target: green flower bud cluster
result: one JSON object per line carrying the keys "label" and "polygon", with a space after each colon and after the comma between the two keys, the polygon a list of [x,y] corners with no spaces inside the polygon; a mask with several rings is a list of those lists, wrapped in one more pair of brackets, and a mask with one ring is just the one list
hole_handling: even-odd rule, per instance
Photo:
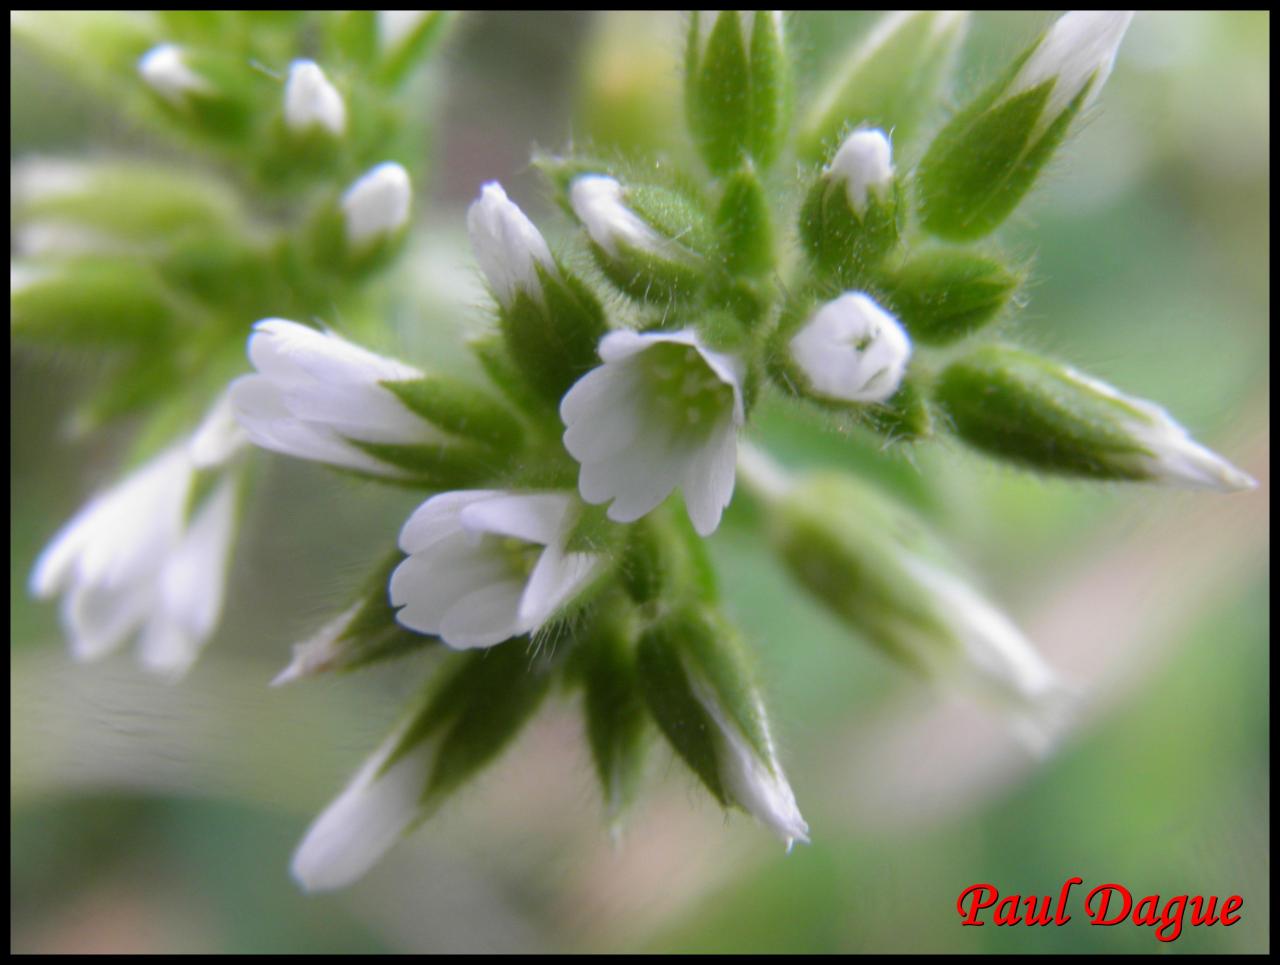
{"label": "green flower bud cluster", "polygon": [[[973,587],[915,518],[873,488],[845,475],[787,473],[742,437],[761,399],[790,397],[836,423],[853,421],[888,440],[926,441],[950,433],[982,452],[1040,472],[1245,489],[1252,480],[1198,444],[1161,408],[985,334],[1016,310],[1027,272],[986,237],[1015,209],[1110,73],[1129,15],[1069,13],[933,134],[914,166],[894,154],[929,131],[966,23],[964,15],[923,12],[887,16],[811,99],[796,98],[786,19],[778,13],[727,11],[689,16],[683,89],[692,163],[579,149],[535,159],[575,232],[557,251],[497,182],[485,184],[466,215],[472,249],[493,298],[491,330],[470,345],[491,385],[483,387],[374,353],[338,335],[274,316],[324,317],[395,252],[407,229],[409,194],[405,170],[386,160],[404,132],[392,92],[441,26],[438,17],[417,20],[396,37],[360,11],[321,20],[326,68],[294,61],[272,100],[245,63],[277,63],[289,16],[247,31],[234,14],[169,15],[169,42],[139,52],[145,111],[192,144],[243,163],[243,174],[288,214],[288,229],[261,225],[228,188],[171,185],[127,217],[91,190],[77,226],[116,232],[139,253],[128,274],[85,256],[63,285],[42,266],[14,292],[15,332],[85,341],[74,310],[91,297],[114,322],[97,339],[153,343],[167,333],[185,350],[208,313],[230,332],[257,318],[247,350],[256,372],[236,380],[227,394],[241,432],[257,446],[425,492],[390,558],[353,603],[298,648],[278,683],[441,649],[453,653],[392,733],[312,826],[295,856],[294,875],[308,889],[346,885],[506,747],[556,684],[580,694],[585,731],[609,820],[616,825],[640,788],[650,745],[660,737],[723,807],[744,810],[790,845],[809,833],[781,764],[747,646],[722,604],[706,545],[741,481],[755,495],[765,540],[799,586],[894,661],[997,701],[1027,738],[1043,744],[1061,727],[1068,691],[1011,622]],[[206,259],[156,238],[154,224],[178,224]],[[258,279],[249,290],[222,272]]]}

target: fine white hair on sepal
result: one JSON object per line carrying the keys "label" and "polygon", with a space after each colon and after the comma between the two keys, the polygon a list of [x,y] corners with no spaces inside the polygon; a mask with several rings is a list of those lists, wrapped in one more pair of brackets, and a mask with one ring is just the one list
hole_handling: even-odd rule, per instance
{"label": "fine white hair on sepal", "polygon": [[316,128],[320,128],[339,138],[346,130],[346,107],[341,95],[318,65],[311,60],[295,60],[291,65],[284,92],[284,114],[286,125],[297,134]]}
{"label": "fine white hair on sepal", "polygon": [[676,487],[682,490],[691,523],[701,536],[713,533],[732,495],[736,463],[737,431],[745,420],[740,359],[708,349],[691,329],[673,333],[612,332],[601,341],[599,352],[604,364],[581,378],[563,398],[560,409],[566,449],[580,463],[579,490],[584,500],[593,504],[610,503],[607,516],[617,522],[633,522],[659,506]]}
{"label": "fine white hair on sepal", "polygon": [[866,293],[847,292],[818,309],[788,343],[791,357],[812,391],[827,398],[855,402],[882,402],[893,396],[901,385],[911,354],[911,341],[898,321]]}
{"label": "fine white hair on sepal", "polygon": [[570,204],[575,214],[582,223],[592,241],[611,257],[616,258],[622,254],[620,247],[624,245],[634,250],[671,261],[686,262],[697,259],[694,253],[660,234],[625,204],[623,187],[616,179],[603,175],[590,174],[577,177],[569,187]]}
{"label": "fine white hair on sepal", "polygon": [[410,178],[403,166],[394,162],[385,162],[374,167],[351,185],[343,195],[341,204],[345,219],[347,243],[353,248],[360,248],[397,232],[408,224],[412,194]]}

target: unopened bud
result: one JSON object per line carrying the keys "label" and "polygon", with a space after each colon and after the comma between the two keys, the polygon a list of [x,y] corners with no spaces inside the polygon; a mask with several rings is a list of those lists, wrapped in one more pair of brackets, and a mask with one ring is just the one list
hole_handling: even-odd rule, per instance
{"label": "unopened bud", "polygon": [[341,95],[317,64],[308,60],[295,60],[291,66],[284,94],[284,114],[286,125],[294,134],[302,134],[318,129],[326,131],[334,137],[342,137],[346,128],[346,108]]}
{"label": "unopened bud", "polygon": [[806,391],[826,399],[862,403],[883,402],[892,397],[900,388],[911,354],[911,342],[899,322],[864,292],[848,292],[821,306],[787,343],[795,374]]}
{"label": "unopened bud", "polygon": [[342,197],[341,204],[344,217],[347,245],[354,250],[365,249],[398,233],[408,224],[412,194],[409,176],[402,166],[393,162],[386,162],[376,166],[351,185]]}

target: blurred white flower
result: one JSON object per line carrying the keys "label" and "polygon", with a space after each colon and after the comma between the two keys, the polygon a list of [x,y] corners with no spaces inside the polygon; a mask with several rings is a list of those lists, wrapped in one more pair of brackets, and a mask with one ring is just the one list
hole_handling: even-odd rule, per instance
{"label": "blurred white flower", "polygon": [[351,440],[372,443],[417,444],[441,441],[441,433],[411,412],[382,382],[422,378],[420,370],[356,346],[338,336],[283,319],[267,319],[257,323],[248,344],[248,356],[259,374],[242,376],[232,384],[230,398],[236,417],[254,444],[284,454],[382,475],[399,475],[396,470],[353,445]]}
{"label": "blurred white flower", "polygon": [[76,659],[91,660],[108,654],[140,630],[140,661],[149,670],[180,677],[191,665],[216,626],[221,613],[226,570],[234,531],[237,473],[225,470],[192,514],[190,505],[197,469],[221,470],[246,442],[229,420],[225,399],[220,399],[198,430],[88,502],[57,534],[38,559],[31,578],[31,592],[44,599],[62,593],[61,617]]}
{"label": "blurred white flower", "polygon": [[566,551],[566,542],[577,517],[574,497],[565,493],[527,493],[475,490],[444,493],[426,500],[405,523],[400,536],[400,548],[410,556],[391,574],[390,594],[398,622],[417,632],[439,635],[451,648],[488,647],[523,634],[535,633],[599,573],[603,561],[598,554]]}
{"label": "blurred white flower", "polygon": [[566,426],[564,445],[581,466],[578,486],[584,500],[595,505],[612,500],[607,516],[616,522],[633,522],[657,507],[678,485],[682,490],[689,517],[698,533],[704,536],[714,532],[733,492],[737,431],[744,421],[741,363],[736,357],[706,349],[692,330],[673,333],[613,332],[600,341],[599,354],[604,363],[579,380],[562,399],[559,413]]}
{"label": "blurred white flower", "polygon": [[284,93],[284,118],[289,129],[296,133],[304,133],[315,128],[321,128],[340,138],[346,130],[346,109],[342,96],[329,80],[322,69],[314,61],[300,59],[294,61],[291,65]]}
{"label": "blurred white flower", "polygon": [[186,52],[179,46],[172,44],[163,44],[148,51],[138,62],[138,70],[144,81],[157,93],[166,100],[176,105],[184,103],[188,93],[209,93],[212,89],[207,81],[192,70],[186,62]]}
{"label": "blurred white flower", "polygon": [[833,399],[857,402],[879,402],[889,399],[900,387],[911,353],[910,340],[898,321],[867,295],[859,292],[847,292],[818,309],[788,344],[791,357],[814,393]]}
{"label": "blurred white flower", "polygon": [[471,204],[467,214],[467,227],[475,255],[499,302],[505,309],[510,307],[521,290],[541,302],[543,295],[537,271],[538,266],[551,273],[556,270],[551,253],[542,235],[517,205],[510,201],[499,183],[490,181],[483,186],[480,198]]}
{"label": "blurred white flower", "polygon": [[345,220],[347,242],[352,249],[360,249],[395,234],[408,224],[412,192],[408,174],[402,166],[393,162],[385,162],[374,167],[351,185],[342,197],[341,204]]}

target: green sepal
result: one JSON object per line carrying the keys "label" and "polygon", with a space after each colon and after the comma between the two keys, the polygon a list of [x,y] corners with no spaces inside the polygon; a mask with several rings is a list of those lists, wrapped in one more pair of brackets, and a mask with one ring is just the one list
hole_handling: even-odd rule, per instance
{"label": "green sepal", "polygon": [[772,770],[774,763],[761,703],[738,632],[717,610],[704,605],[683,607],[663,614],[641,637],[636,656],[641,685],[650,712],[669,742],[722,805],[736,804],[721,778],[719,757],[722,738],[717,724],[695,692],[695,685],[718,706],[726,725],[737,729],[763,763]]}
{"label": "green sepal", "polygon": [[915,442],[930,438],[934,433],[934,418],[927,394],[912,379],[906,379],[896,393],[884,402],[860,406],[859,419],[864,425],[891,441]]}
{"label": "green sepal", "polygon": [[895,178],[891,186],[881,190],[868,190],[866,210],[860,215],[850,206],[845,181],[823,174],[816,179],[807,194],[799,213],[799,234],[818,277],[836,289],[863,287],[871,273],[897,244],[901,233],[905,206],[899,181]]}
{"label": "green sepal", "polygon": [[608,329],[605,314],[598,299],[588,286],[561,266],[553,273],[538,263],[535,267],[542,297],[519,288],[510,305],[500,309],[500,326],[512,359],[517,360],[523,376],[534,389],[556,404],[576,381],[599,364],[597,345]]}
{"label": "green sepal", "polygon": [[523,429],[519,421],[510,411],[487,392],[455,377],[439,375],[428,375],[415,380],[387,381],[380,383],[394,394],[413,412],[438,428],[466,440],[490,445],[500,450],[514,450],[520,447],[523,437]]}
{"label": "green sepal", "polygon": [[259,119],[265,91],[263,86],[267,79],[253,70],[241,57],[218,50],[188,46],[183,48],[184,64],[205,82],[206,89],[186,91],[176,104],[148,86],[154,105],[186,132],[223,144],[238,146],[250,140]]}
{"label": "green sepal", "polygon": [[406,557],[397,550],[384,558],[366,581],[360,597],[363,601],[336,641],[334,659],[325,669],[346,672],[416,653],[441,644],[439,637],[410,630],[396,621],[396,609],[390,603],[388,588],[392,572]]}
{"label": "green sepal", "polygon": [[618,573],[621,585],[636,603],[673,599],[713,602],[718,594],[715,571],[702,539],[696,533],[682,510],[663,507],[626,527],[627,540]]}
{"label": "green sepal", "polygon": [[61,263],[45,272],[37,267],[33,279],[11,289],[11,335],[16,339],[77,347],[84,346],[115,348],[134,346],[151,348],[168,337],[178,318],[173,296],[145,260],[125,258],[89,257]]}
{"label": "green sepal", "polygon": [[[459,443],[433,443],[411,444],[377,443],[347,438],[348,443],[381,461],[407,474],[406,484],[441,490],[472,488],[501,478],[514,454],[498,453],[489,448]],[[397,482],[394,478],[377,477],[384,481]]]}
{"label": "green sepal", "polygon": [[382,766],[382,774],[426,739],[438,739],[434,760],[421,797],[424,818],[434,812],[446,797],[496,758],[506,748],[537,709],[548,690],[558,660],[545,653],[531,653],[527,637],[518,637],[492,648],[454,656],[438,680],[431,682],[425,701],[408,724],[397,745]]}
{"label": "green sepal", "polygon": [[1036,45],[1023,53],[996,83],[952,119],[934,139],[919,166],[916,177],[922,226],[930,233],[951,240],[973,240],[997,228],[1018,205],[1063,139],[1092,86],[1087,83],[1059,116],[1037,131],[1055,80],[1051,79],[1011,97],[1002,96]]}
{"label": "green sepal", "polygon": [[762,276],[774,268],[773,238],[769,205],[763,186],[753,168],[738,169],[726,179],[715,222],[721,255],[726,269],[733,275]]}
{"label": "green sepal", "polygon": [[[468,347],[494,385],[499,388],[518,410],[530,414],[539,413],[555,416],[559,401],[539,392],[531,385],[525,368],[516,364],[509,352],[505,338],[500,333],[491,333],[470,339]],[[555,427],[562,429],[556,416]],[[543,419],[537,424],[542,425],[549,420]]]}
{"label": "green sepal", "polygon": [[377,57],[379,43],[377,17],[374,10],[332,11],[325,19],[325,40],[331,55],[325,59],[340,59],[362,69],[367,69]]}
{"label": "green sepal", "polygon": [[[816,163],[826,159],[851,127],[865,125],[891,131],[898,150],[906,146],[928,118],[949,75],[963,34],[966,15],[939,11],[920,11],[889,14],[839,59],[844,68],[834,71],[828,86],[811,100],[812,106],[801,127],[796,147],[801,161]],[[890,17],[899,18],[895,28],[887,33],[883,32]],[[875,47],[868,42],[875,37]]]}
{"label": "green sepal", "polygon": [[785,142],[790,120],[793,98],[789,61],[786,53],[779,13],[757,10],[753,15],[750,51],[750,107],[748,145],[751,155],[761,167],[767,169],[777,158]]}
{"label": "green sepal", "polygon": [[918,653],[921,642],[952,640],[945,622],[935,614],[930,596],[902,563],[904,551],[936,554],[937,548],[917,519],[887,497],[844,474],[820,473],[800,477],[781,501],[769,524],[774,549],[797,582],[832,612],[896,660],[922,673],[927,666]]}
{"label": "green sepal", "polygon": [[572,657],[574,674],[584,687],[583,707],[588,741],[610,819],[616,821],[635,798],[646,762],[650,736],[648,712],[641,692],[636,663],[634,614],[622,601],[616,600],[597,609],[593,623],[579,635]]}
{"label": "green sepal", "polygon": [[1007,306],[1023,279],[993,256],[969,250],[942,248],[917,253],[900,266],[880,277],[879,286],[883,291],[888,305],[915,341],[935,345],[947,345],[967,337],[993,321]]}
{"label": "green sepal", "polygon": [[688,100],[689,126],[704,162],[713,173],[725,173],[735,168],[745,157],[752,138],[751,85],[751,69],[739,15],[736,11],[721,11],[711,30],[704,51],[699,51],[701,37],[691,33],[686,72],[693,84]]}
{"label": "green sepal", "polygon": [[983,347],[952,363],[942,374],[935,389],[935,399],[944,408],[956,433],[967,443],[987,453],[1040,471],[1102,479],[1145,479],[1153,475],[1143,459],[1150,453],[1132,435],[1128,425],[1149,423],[1151,417],[1123,401],[1095,391],[1057,363],[1008,346],[992,345]]}

